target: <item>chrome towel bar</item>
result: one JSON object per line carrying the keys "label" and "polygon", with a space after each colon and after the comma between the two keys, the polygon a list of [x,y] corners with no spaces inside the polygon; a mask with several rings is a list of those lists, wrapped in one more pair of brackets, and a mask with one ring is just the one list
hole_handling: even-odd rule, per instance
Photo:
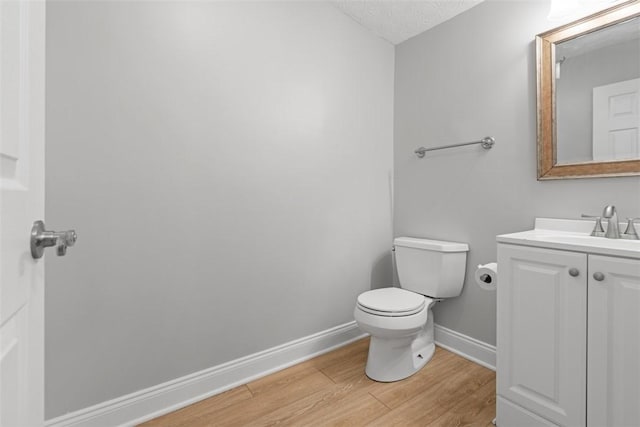
{"label": "chrome towel bar", "polygon": [[448,145],[430,148],[420,147],[414,151],[416,155],[420,158],[424,157],[426,152],[462,146],[478,144],[481,144],[482,148],[487,149],[491,149],[495,142],[495,138],[488,136],[479,141],[468,142]]}

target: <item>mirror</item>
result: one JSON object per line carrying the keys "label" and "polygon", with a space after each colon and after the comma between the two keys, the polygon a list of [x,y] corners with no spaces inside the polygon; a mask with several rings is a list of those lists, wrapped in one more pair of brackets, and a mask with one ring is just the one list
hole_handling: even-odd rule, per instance
{"label": "mirror", "polygon": [[590,16],[536,36],[538,99],[538,180],[616,176],[640,175],[640,0],[625,2]]}

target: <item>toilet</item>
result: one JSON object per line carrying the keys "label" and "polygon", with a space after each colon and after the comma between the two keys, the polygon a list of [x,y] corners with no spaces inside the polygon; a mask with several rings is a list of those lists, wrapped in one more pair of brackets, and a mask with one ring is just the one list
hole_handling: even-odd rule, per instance
{"label": "toilet", "polygon": [[435,350],[434,335],[433,305],[442,299],[460,296],[465,276],[466,256],[469,249],[467,243],[461,243],[405,237],[399,237],[394,240],[394,251],[400,287],[391,287],[371,290],[358,295],[354,316],[359,328],[371,335],[368,357],[365,371],[367,376],[375,381],[390,382],[401,380],[410,376],[422,368],[431,358]]}

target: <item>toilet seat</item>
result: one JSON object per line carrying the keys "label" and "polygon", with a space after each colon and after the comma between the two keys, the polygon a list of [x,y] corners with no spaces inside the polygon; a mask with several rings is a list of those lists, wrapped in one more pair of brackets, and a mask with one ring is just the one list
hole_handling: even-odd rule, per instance
{"label": "toilet seat", "polygon": [[423,310],[427,304],[432,303],[431,299],[419,294],[399,288],[387,288],[377,289],[365,292],[359,295],[357,299],[357,308],[367,313],[379,316],[392,317],[410,316]]}

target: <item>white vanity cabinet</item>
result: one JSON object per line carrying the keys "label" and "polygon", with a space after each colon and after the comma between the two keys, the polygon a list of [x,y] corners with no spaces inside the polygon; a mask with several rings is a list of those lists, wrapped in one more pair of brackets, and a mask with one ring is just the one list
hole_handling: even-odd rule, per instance
{"label": "white vanity cabinet", "polygon": [[[499,427],[543,426],[640,427],[640,242],[607,242],[602,238],[570,236],[564,243],[556,232],[546,233],[538,229],[534,239],[524,235],[528,232],[498,236],[498,253],[499,279],[497,298],[497,421]],[[607,247],[591,247],[595,242]]]}

